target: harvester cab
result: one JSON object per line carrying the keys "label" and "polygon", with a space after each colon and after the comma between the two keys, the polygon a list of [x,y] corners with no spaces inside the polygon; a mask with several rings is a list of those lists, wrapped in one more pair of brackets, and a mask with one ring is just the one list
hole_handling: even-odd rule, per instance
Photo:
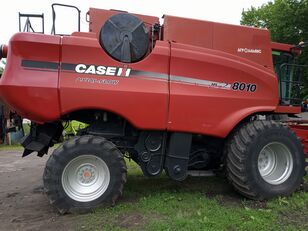
{"label": "harvester cab", "polygon": [[24,157],[35,151],[42,157],[54,143],[58,142],[63,129],[62,123],[76,120],[89,125],[78,131],[76,136],[60,145],[49,158],[44,173],[44,187],[51,202],[62,212],[83,209],[90,209],[101,204],[113,204],[122,194],[127,173],[124,154],[137,163],[145,176],[155,177],[164,172],[173,180],[183,180],[188,176],[207,176],[223,170],[236,191],[249,198],[262,200],[280,196],[290,195],[302,185],[306,165],[304,156],[307,151],[307,129],[293,121],[291,128],[278,118],[282,115],[295,115],[301,112],[299,94],[302,77],[301,71],[304,67],[296,63],[296,58],[300,53],[300,48],[293,45],[271,42],[269,30],[165,15],[161,25],[158,17],[129,13],[121,11],[90,8],[86,17],[89,24],[89,32],[80,32],[80,12],[78,8],[67,6],[76,10],[78,18],[77,31],[68,36],[57,35],[56,14],[53,8],[53,19],[52,36],[36,33],[17,33],[11,39],[9,45],[1,47],[1,56],[7,57],[7,66],[0,80],[0,94],[3,100],[20,115],[32,121],[30,134],[23,140]]}
{"label": "harvester cab", "polygon": [[279,86],[280,104],[283,105],[295,105],[297,106],[301,104],[302,100],[300,97],[300,93],[303,86],[303,81],[304,75],[303,77],[304,70],[307,66],[298,64],[298,58],[301,53],[301,50],[305,47],[304,43],[300,44],[296,46],[288,46],[280,44],[273,43],[273,52],[272,50],[273,58],[273,63],[275,71],[278,77],[279,82]]}

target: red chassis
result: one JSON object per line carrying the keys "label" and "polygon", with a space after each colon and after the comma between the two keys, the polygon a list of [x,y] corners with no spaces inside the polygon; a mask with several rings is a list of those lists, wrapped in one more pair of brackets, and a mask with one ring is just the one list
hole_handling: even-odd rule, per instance
{"label": "red chassis", "polygon": [[7,57],[7,65],[0,81],[0,95],[3,101],[19,114],[33,122],[30,133],[22,143],[25,148],[23,157],[35,151],[40,157],[47,153],[49,147],[59,140],[63,130],[63,122],[77,120],[87,123],[88,127],[79,130],[79,134],[56,149],[48,160],[43,177],[45,190],[53,204],[63,213],[76,208],[91,208],[103,203],[112,204],[121,195],[126,178],[126,167],[123,157],[124,152],[139,165],[146,176],[157,176],[164,170],[169,177],[175,180],[183,180],[189,175],[206,175],[208,171],[225,171],[234,188],[248,198],[261,200],[283,195],[290,195],[302,184],[306,166],[303,147],[297,137],[301,137],[307,154],[307,128],[301,125],[289,124],[296,135],[285,126],[281,115],[301,113],[297,93],[301,83],[296,77],[301,66],[296,64],[296,58],[300,53],[300,49],[291,45],[272,43],[268,30],[168,16],[164,16],[164,25],[159,25],[159,18],[149,16],[128,14],[123,12],[89,9],[89,33],[76,32],[69,36],[17,33],[12,37],[8,46],[2,46],[0,57]]}
{"label": "red chassis", "polygon": [[[21,115],[38,123],[55,121],[72,112],[84,109],[98,109],[112,112],[124,118],[137,128],[145,130],[156,130],[179,131],[222,137],[226,137],[234,127],[246,118],[254,114],[267,113],[300,113],[300,107],[279,105],[278,81],[273,67],[272,50],[291,52],[292,45],[271,43],[268,31],[245,27],[168,16],[164,16],[163,40],[157,41],[154,48],[146,58],[136,63],[126,64],[112,59],[101,47],[97,38],[101,26],[110,16],[119,13],[115,11],[110,11],[91,8],[89,12],[90,24],[90,33],[77,33],[65,37],[23,33],[16,34],[5,49],[8,59],[6,70],[0,81],[0,93],[3,100]],[[95,73],[76,73],[75,67],[79,64],[121,68],[124,72],[119,75],[95,75]],[[159,21],[156,17],[137,15],[142,19],[153,24]],[[193,35],[197,33],[211,34],[200,39]],[[101,84],[93,84],[93,81],[102,80],[106,81]],[[131,70],[129,77],[123,74],[127,69]],[[239,36],[227,36],[235,33]],[[233,86],[242,84],[237,88]]]}
{"label": "red chassis", "polygon": [[[104,52],[96,38],[88,34],[81,34],[65,37],[23,33],[18,33],[11,39],[8,51],[8,59],[6,69],[0,81],[0,90],[2,99],[21,115],[38,123],[54,121],[69,113],[79,110],[92,108],[110,111],[123,117],[136,127],[140,129],[157,130],[182,131],[222,137],[226,137],[233,128],[241,121],[252,114],[261,113],[273,113],[279,109],[279,113],[296,113],[300,112],[300,107],[279,107],[278,81],[272,67],[265,67],[250,60],[221,51],[165,41],[157,41],[153,50],[145,59],[137,63],[125,64],[112,59]],[[74,70],[78,64],[85,64],[87,69],[90,65],[121,68],[123,71],[131,69],[129,76],[119,75],[97,75],[93,72],[85,73],[78,73]],[[113,81],[117,84],[94,84],[90,82],[99,79]],[[232,88],[236,84],[242,84],[241,89]]]}

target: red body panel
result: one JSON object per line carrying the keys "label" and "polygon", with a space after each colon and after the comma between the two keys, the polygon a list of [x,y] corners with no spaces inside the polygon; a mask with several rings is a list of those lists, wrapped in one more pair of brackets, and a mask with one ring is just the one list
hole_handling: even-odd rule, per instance
{"label": "red body panel", "polygon": [[[102,26],[111,16],[116,14],[123,13],[123,11],[111,10],[98,9],[94,8],[90,8],[87,14],[89,18],[90,22],[89,23],[89,32],[91,32],[96,33],[98,36],[99,34]],[[141,19],[145,23],[147,27],[150,27],[156,23],[159,23],[159,18],[157,17],[144,15],[138,14],[133,14],[136,16]]]}
{"label": "red body panel", "polygon": [[274,42],[272,42],[271,45],[272,49],[275,50],[290,51],[293,47],[294,49],[294,45],[280,43]]}
{"label": "red body panel", "polygon": [[[86,109],[97,109],[109,111],[122,116],[139,129],[179,131],[210,135],[225,138],[238,123],[249,115],[260,112],[284,112],[284,108],[278,106],[278,82],[272,66],[271,46],[268,31],[249,28],[166,16],[162,41],[156,41],[154,49],[142,60],[136,63],[126,64],[112,59],[101,47],[96,36],[103,21],[116,12],[90,9],[90,33],[75,33],[71,36],[64,37],[25,33],[19,33],[14,36],[9,44],[7,65],[0,82],[0,94],[4,101],[24,117],[40,123],[54,121],[74,111]],[[124,71],[112,75],[99,75],[96,70],[87,72],[78,72],[78,65],[94,68],[114,67]],[[157,22],[159,18],[148,16],[140,16],[143,20],[152,24]],[[244,52],[237,48],[260,49],[261,53]],[[208,35],[199,39],[198,28],[204,24],[203,32]],[[228,34],[238,35],[229,39]],[[241,91],[238,86],[245,86]],[[130,74],[124,75],[128,69]]]}
{"label": "red body panel", "polygon": [[223,89],[193,84],[186,84],[171,81],[170,91],[169,129],[174,130],[187,131],[224,137],[228,134],[233,127],[244,118],[249,115],[259,111],[274,111],[278,103],[278,82],[276,77],[272,71],[248,60],[241,58],[222,52],[209,49],[204,49],[186,45],[172,44],[171,55],[171,63],[170,76],[187,76],[203,80],[207,80],[231,85],[235,82],[251,83],[256,84],[257,88],[256,92],[239,91],[235,91],[231,89]]}
{"label": "red body panel", "polygon": [[[81,77],[95,78],[113,80],[118,80],[119,82],[116,86],[110,85],[100,85],[89,83],[84,83],[76,82],[76,78],[80,76],[74,72],[60,72],[60,94],[62,115],[80,109],[98,109],[107,110],[120,115],[125,118],[137,127],[144,129],[165,129],[167,120],[169,95],[168,84],[168,80],[149,80],[144,76],[130,77],[100,77],[89,74]],[[82,63],[109,66],[126,67],[127,65],[116,61],[110,58],[103,50],[96,39],[92,39],[76,37],[64,37],[62,48],[62,62],[69,63]],[[169,70],[169,43],[165,42],[158,42],[155,48],[148,57],[138,63],[130,64],[129,68],[140,70],[145,70],[153,72],[168,74]]]}
{"label": "red body panel", "polygon": [[304,124],[295,122],[296,123],[290,123],[289,126],[296,134],[301,140],[302,143],[304,147],[305,157],[308,158],[308,121],[304,121],[302,122],[306,124]]}
{"label": "red body panel", "polygon": [[53,121],[60,117],[60,113],[58,91],[58,70],[50,72],[31,69],[21,67],[22,60],[34,60],[59,62],[60,56],[60,36],[53,36],[37,34],[19,33],[11,38],[8,51],[7,64],[4,72],[0,80],[0,95],[3,101],[7,103],[10,107],[14,109],[22,116],[37,122]]}
{"label": "red body panel", "polygon": [[254,62],[271,69],[273,68],[271,49],[270,35],[268,30],[249,27],[224,24],[206,21],[169,16],[164,16],[164,40],[173,41],[179,43],[186,44],[223,51],[234,55],[248,59]]}
{"label": "red body panel", "polygon": [[275,111],[277,113],[292,114],[297,114],[301,113],[301,107],[295,106],[278,106]]}

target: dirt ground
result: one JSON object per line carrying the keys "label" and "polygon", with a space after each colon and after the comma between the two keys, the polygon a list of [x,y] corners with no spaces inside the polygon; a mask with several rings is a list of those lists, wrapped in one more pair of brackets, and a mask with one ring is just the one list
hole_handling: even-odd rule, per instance
{"label": "dirt ground", "polygon": [[308,112],[304,112],[306,113],[301,113],[299,116],[304,120],[308,120]]}
{"label": "dirt ground", "polygon": [[21,158],[22,151],[11,150],[9,151],[0,151],[0,231],[17,230],[27,231],[44,230],[55,230],[59,231],[64,230],[75,230],[79,227],[77,221],[81,216],[66,215],[61,217],[50,205],[46,197],[43,193],[42,180],[44,166],[49,156],[46,156],[40,158],[35,155],[31,155],[26,158]]}

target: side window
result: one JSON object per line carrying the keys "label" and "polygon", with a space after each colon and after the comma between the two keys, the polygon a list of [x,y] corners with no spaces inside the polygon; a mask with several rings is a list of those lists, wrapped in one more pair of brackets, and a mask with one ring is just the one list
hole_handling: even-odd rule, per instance
{"label": "side window", "polygon": [[280,105],[298,105],[301,101],[299,97],[301,85],[302,66],[296,64],[296,59],[292,54],[287,52],[273,51],[272,54],[275,71],[278,77],[279,85]]}
{"label": "side window", "polygon": [[281,65],[285,63],[290,64],[292,62],[293,58],[293,56],[289,53],[277,51],[273,51],[272,53],[274,66],[275,70],[276,73],[279,74]]}

